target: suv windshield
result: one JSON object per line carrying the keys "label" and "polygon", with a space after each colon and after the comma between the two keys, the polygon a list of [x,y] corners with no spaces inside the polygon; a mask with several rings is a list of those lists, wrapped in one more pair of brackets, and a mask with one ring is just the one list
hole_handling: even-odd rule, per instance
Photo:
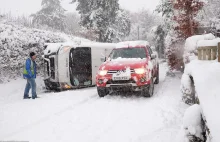
{"label": "suv windshield", "polygon": [[110,55],[111,60],[112,59],[116,59],[121,57],[122,58],[142,58],[140,59],[146,58],[146,52],[144,48],[120,48],[118,49],[114,49]]}

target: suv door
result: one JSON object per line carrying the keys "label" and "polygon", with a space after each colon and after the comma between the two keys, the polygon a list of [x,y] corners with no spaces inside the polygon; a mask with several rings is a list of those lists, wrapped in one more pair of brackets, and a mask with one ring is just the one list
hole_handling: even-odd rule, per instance
{"label": "suv door", "polygon": [[150,58],[151,63],[152,61],[153,67],[153,74],[155,77],[157,68],[156,58],[151,58],[153,53],[152,49],[150,47],[146,47],[148,48],[148,52],[150,55],[149,54]]}

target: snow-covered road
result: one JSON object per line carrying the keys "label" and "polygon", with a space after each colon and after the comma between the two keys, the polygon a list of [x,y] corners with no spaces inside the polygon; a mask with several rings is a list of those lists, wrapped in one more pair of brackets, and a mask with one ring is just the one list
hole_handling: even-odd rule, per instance
{"label": "snow-covered road", "polygon": [[14,81],[7,84],[0,84],[0,140],[8,141],[11,140],[37,142],[110,142],[170,142],[175,141],[175,138],[180,129],[184,112],[188,106],[181,102],[180,85],[180,80],[181,74],[177,73],[176,77],[165,77],[166,65],[161,63],[160,70],[160,84],[155,86],[155,93],[153,97],[147,98],[134,96],[115,95],[99,98],[96,91],[96,88],[90,88],[57,93],[39,94],[41,98],[34,100],[22,100],[23,90],[25,82],[20,80]]}

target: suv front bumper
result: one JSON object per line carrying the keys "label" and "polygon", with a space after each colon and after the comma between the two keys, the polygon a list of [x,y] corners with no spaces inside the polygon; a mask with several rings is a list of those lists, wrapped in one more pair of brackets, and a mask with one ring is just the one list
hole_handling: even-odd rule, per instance
{"label": "suv front bumper", "polygon": [[112,75],[101,76],[97,75],[96,80],[97,87],[114,88],[112,89],[117,88],[132,88],[132,90],[136,90],[141,89],[142,86],[147,86],[152,82],[149,80],[147,80],[147,78],[145,74],[141,75],[136,74],[132,74],[130,80],[125,80],[113,81],[112,79]]}
{"label": "suv front bumper", "polygon": [[147,88],[148,90],[150,85],[137,86],[135,85],[127,84],[123,84],[123,85],[121,84],[119,85],[110,85],[112,86],[107,85],[106,87],[97,87],[100,88],[107,89],[105,90],[109,92],[113,91],[114,93],[114,91],[129,92],[137,92],[142,91],[142,90]]}

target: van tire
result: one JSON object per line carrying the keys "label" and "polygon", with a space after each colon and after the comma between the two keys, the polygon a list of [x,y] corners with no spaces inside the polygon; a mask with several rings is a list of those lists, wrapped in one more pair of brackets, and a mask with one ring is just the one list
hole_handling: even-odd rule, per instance
{"label": "van tire", "polygon": [[107,89],[102,87],[97,87],[97,90],[99,97],[105,97],[107,94]]}

